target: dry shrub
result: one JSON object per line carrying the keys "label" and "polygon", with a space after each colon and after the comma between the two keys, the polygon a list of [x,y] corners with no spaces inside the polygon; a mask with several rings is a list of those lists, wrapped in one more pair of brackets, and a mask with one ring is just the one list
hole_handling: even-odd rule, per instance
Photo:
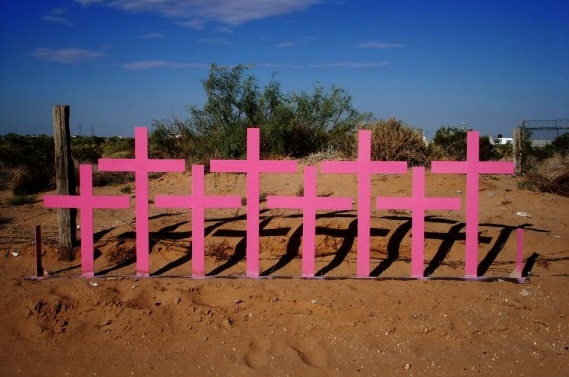
{"label": "dry shrub", "polygon": [[524,188],[537,191],[552,193],[565,196],[569,196],[569,159],[568,155],[556,154],[554,156],[539,163],[536,163],[532,169],[524,175],[524,179],[520,184],[520,188]]}
{"label": "dry shrub", "polygon": [[214,257],[215,261],[220,261],[227,260],[233,252],[233,247],[225,240],[218,243],[214,242],[209,243],[206,247],[206,255]]}
{"label": "dry shrub", "polygon": [[109,253],[107,256],[107,260],[115,265],[119,265],[128,261],[136,257],[136,250],[133,244],[127,243],[119,242],[112,247],[109,251]]}
{"label": "dry shrub", "polygon": [[421,132],[406,125],[401,121],[394,118],[384,120],[380,120],[375,124],[364,128],[371,129],[372,135],[372,139],[371,152],[373,160],[382,161],[407,161],[410,166],[418,166],[428,164],[428,151]]}
{"label": "dry shrub", "polygon": [[21,167],[5,168],[0,169],[3,178],[0,183],[0,187],[9,189],[15,196],[27,195],[36,193],[50,188],[54,186],[53,178],[46,173],[38,170],[19,166]]}

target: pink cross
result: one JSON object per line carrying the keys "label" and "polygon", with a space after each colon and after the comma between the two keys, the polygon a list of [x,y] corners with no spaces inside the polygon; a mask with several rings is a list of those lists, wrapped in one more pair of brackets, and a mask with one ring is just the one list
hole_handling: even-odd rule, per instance
{"label": "pink cross", "polygon": [[359,135],[358,158],[356,161],[326,161],[322,162],[321,169],[323,173],[346,173],[357,174],[358,180],[358,203],[357,207],[358,215],[357,263],[357,277],[369,277],[370,263],[370,238],[371,216],[371,173],[393,174],[404,173],[407,171],[407,162],[393,162],[371,161],[371,130],[360,130]]}
{"label": "pink cross", "polygon": [[148,159],[148,143],[147,128],[143,127],[135,127],[135,159],[99,159],[99,169],[102,171],[133,171],[135,174],[135,186],[136,244],[137,275],[141,277],[149,277],[149,207],[148,203],[149,197],[149,193],[148,172],[183,172],[185,169],[185,161],[182,159]]}
{"label": "pink cross", "polygon": [[92,179],[92,165],[80,165],[80,195],[44,195],[44,207],[49,208],[80,208],[81,243],[81,263],[82,275],[85,277],[94,277],[94,253],[93,230],[93,210],[96,208],[129,208],[129,196],[93,196]]}
{"label": "pink cross", "polygon": [[412,210],[412,255],[411,259],[412,269],[412,276],[416,278],[423,278],[424,274],[423,270],[424,264],[424,252],[425,210],[429,209],[448,210],[455,210],[460,208],[460,198],[432,198],[426,197],[425,186],[425,167],[415,167],[413,170],[413,177],[412,196],[408,198],[396,197],[384,197],[376,199],[376,208],[381,209],[405,209]]}
{"label": "pink cross", "polygon": [[267,208],[288,208],[286,209],[298,208],[303,210],[303,235],[302,276],[307,277],[314,277],[315,253],[315,229],[316,209],[341,210],[347,210],[352,208],[351,198],[329,197],[317,197],[317,168],[314,166],[306,166],[304,170],[304,197],[276,196],[269,196],[267,199]]}
{"label": "pink cross", "polygon": [[246,206],[247,214],[247,233],[246,240],[247,276],[252,277],[259,277],[259,213],[260,205],[259,201],[260,189],[260,172],[277,173],[277,172],[288,173],[293,173],[297,171],[297,165],[296,161],[282,161],[260,160],[260,130],[257,128],[247,128],[247,160],[210,160],[210,170],[213,172],[243,172],[247,174],[247,202]]}
{"label": "pink cross", "polygon": [[467,134],[467,161],[432,161],[432,172],[437,173],[466,173],[467,180],[466,195],[466,244],[465,267],[465,275],[468,279],[477,277],[478,251],[479,188],[479,178],[480,174],[514,174],[514,164],[511,162],[484,162],[479,160],[479,132],[470,130]]}
{"label": "pink cross", "polygon": [[204,165],[192,165],[192,195],[176,196],[156,195],[155,200],[155,207],[160,208],[170,207],[173,208],[192,208],[192,275],[195,277],[203,277],[205,272],[205,261],[204,250],[205,208],[240,208],[242,199],[238,196],[211,196],[205,195],[204,170]]}

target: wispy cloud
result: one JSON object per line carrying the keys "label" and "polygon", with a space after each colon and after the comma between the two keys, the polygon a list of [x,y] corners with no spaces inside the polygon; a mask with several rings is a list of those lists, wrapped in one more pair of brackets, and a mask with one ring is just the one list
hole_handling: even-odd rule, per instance
{"label": "wispy cloud", "polygon": [[288,0],[284,1],[256,0],[218,0],[214,1],[194,0],[74,0],[83,6],[95,5],[101,5],[133,12],[144,12],[155,13],[170,18],[182,20],[182,24],[188,27],[203,27],[206,21],[215,21],[223,24],[235,26],[255,20],[301,11],[316,4],[323,2],[323,0]]}
{"label": "wispy cloud", "polygon": [[382,49],[397,48],[404,47],[404,45],[403,44],[395,43],[389,43],[378,41],[368,41],[357,44],[355,47],[359,48],[372,49]]}
{"label": "wispy cloud", "polygon": [[47,48],[38,48],[31,53],[32,56],[40,60],[47,61],[70,64],[83,62],[93,60],[101,57],[107,55],[107,54],[103,52],[78,48],[58,49],[58,50]]}
{"label": "wispy cloud", "polygon": [[51,10],[41,18],[43,21],[47,22],[63,24],[69,26],[74,26],[74,24],[70,21],[68,17],[69,13],[68,11],[62,8],[55,8]]}
{"label": "wispy cloud", "polygon": [[143,39],[156,39],[164,37],[164,34],[159,32],[154,32],[152,33],[148,33],[140,35],[138,38]]}
{"label": "wispy cloud", "polygon": [[209,68],[209,64],[195,63],[181,63],[169,61],[157,60],[150,60],[148,61],[138,61],[122,64],[122,67],[128,69],[133,70],[156,69],[181,69],[185,68],[190,69],[205,69]]}
{"label": "wispy cloud", "polygon": [[382,67],[392,64],[388,61],[381,61],[379,62],[338,62],[319,64],[311,64],[310,67],[313,68],[352,68],[356,69],[371,68]]}

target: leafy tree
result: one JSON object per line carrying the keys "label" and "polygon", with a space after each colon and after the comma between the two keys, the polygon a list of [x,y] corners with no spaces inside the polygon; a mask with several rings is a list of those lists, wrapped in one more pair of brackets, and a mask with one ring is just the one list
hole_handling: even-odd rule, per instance
{"label": "leafy tree", "polygon": [[564,155],[566,155],[569,151],[569,132],[566,132],[558,136],[552,141],[551,145],[554,151],[558,152]]}
{"label": "leafy tree", "polygon": [[[463,161],[466,160],[467,154],[467,132],[468,130],[455,127],[446,126],[437,130],[433,140],[434,144],[443,149],[449,158]],[[491,160],[498,157],[493,145],[488,136],[481,136],[479,139],[479,158],[483,161]]]}
{"label": "leafy tree", "polygon": [[231,68],[212,65],[208,77],[202,82],[207,98],[203,107],[189,106],[190,117],[184,121],[155,121],[152,135],[154,147],[169,153],[183,153],[183,157],[207,160],[213,157],[236,158],[245,154],[247,127],[260,127],[263,135],[261,149],[264,154],[302,156],[318,151],[328,145],[343,147],[360,124],[372,117],[368,114],[361,114],[353,108],[350,96],[342,89],[333,86],[328,92],[318,85],[312,93],[297,93],[284,94],[279,83],[274,77],[262,91],[253,75],[247,75],[247,67],[242,65]]}

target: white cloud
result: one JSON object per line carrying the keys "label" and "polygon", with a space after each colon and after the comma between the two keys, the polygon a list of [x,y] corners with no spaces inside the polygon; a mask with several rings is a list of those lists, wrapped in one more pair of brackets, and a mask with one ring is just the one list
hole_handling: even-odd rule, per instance
{"label": "white cloud", "polygon": [[40,60],[56,62],[70,64],[88,61],[107,55],[108,54],[98,51],[90,50],[79,48],[72,48],[55,50],[48,48],[38,48],[31,53],[32,56]]}
{"label": "white cloud", "polygon": [[74,26],[74,25],[67,17],[69,13],[68,11],[62,8],[54,8],[41,18],[43,21],[62,24],[70,26]]}
{"label": "white cloud", "polygon": [[397,48],[404,47],[404,45],[396,43],[388,43],[377,41],[365,41],[367,42],[363,42],[356,45],[357,48],[376,49],[380,49]]}
{"label": "white cloud", "polygon": [[196,40],[200,43],[208,44],[223,45],[231,45],[232,43],[227,40],[219,38],[205,38],[201,39]]}
{"label": "white cloud", "polygon": [[155,69],[165,68],[170,69],[179,69],[183,68],[196,69],[205,69],[209,68],[209,64],[193,63],[180,63],[168,61],[156,60],[151,60],[149,61],[137,61],[123,64],[122,67],[128,69],[134,70]]}
{"label": "white cloud", "polygon": [[280,1],[268,0],[144,0],[74,0],[83,6],[95,5],[102,5],[127,11],[156,13],[169,18],[179,19],[189,27],[202,27],[206,21],[216,21],[223,24],[235,26],[255,20],[301,11],[309,7],[322,2],[324,0],[284,0]]}

